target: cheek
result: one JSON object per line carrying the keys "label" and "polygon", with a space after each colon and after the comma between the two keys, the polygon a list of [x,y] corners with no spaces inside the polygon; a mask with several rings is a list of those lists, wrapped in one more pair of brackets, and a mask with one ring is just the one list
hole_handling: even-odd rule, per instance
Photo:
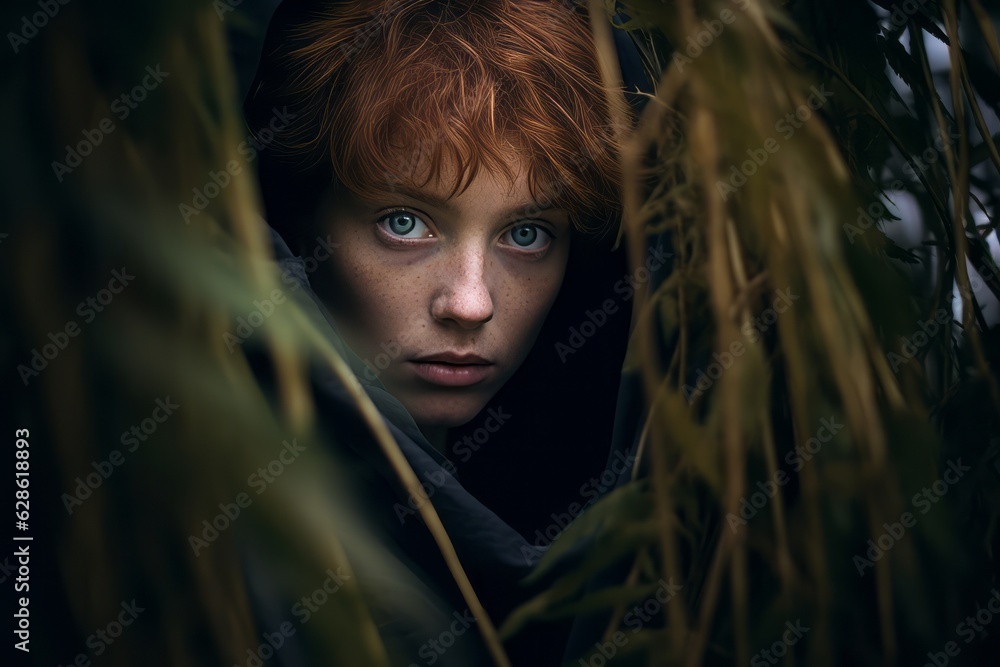
{"label": "cheek", "polygon": [[355,234],[343,239],[331,282],[332,298],[339,306],[335,313],[348,336],[350,346],[363,354],[380,349],[380,345],[398,341],[405,333],[404,328],[416,324],[423,281],[419,272],[409,271],[404,267],[388,267],[375,249]]}

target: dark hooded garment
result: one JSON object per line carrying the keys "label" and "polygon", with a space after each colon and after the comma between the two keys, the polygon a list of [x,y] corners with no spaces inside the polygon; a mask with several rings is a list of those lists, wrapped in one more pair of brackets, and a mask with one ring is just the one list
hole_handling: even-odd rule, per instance
{"label": "dark hooded garment", "polygon": [[[552,521],[580,496],[581,484],[610,468],[612,462],[635,449],[639,382],[628,381],[618,390],[630,319],[630,300],[573,358],[561,358],[552,351],[588,310],[615,296],[611,286],[628,271],[623,251],[609,252],[608,243],[575,238],[563,287],[528,360],[484,411],[500,409],[513,416],[492,442],[467,460],[451,460],[428,443],[401,403],[389,393],[337,334],[335,323],[310,284],[303,259],[293,253],[283,239],[295,237],[290,227],[313,211],[328,174],[297,172],[263,149],[259,166],[275,256],[287,290],[352,369],[416,474],[434,488],[431,499],[473,587],[495,625],[499,625],[514,608],[542,590],[552,579],[527,587],[521,582],[546,551]],[[311,367],[310,378],[320,434],[337,434],[323,441],[345,475],[337,482],[345,484],[384,560],[380,563],[344,545],[394,665],[492,665],[479,631],[427,527],[412,508],[411,500],[380,450],[343,383],[318,359]],[[601,636],[603,615],[586,619],[531,625],[505,645],[514,665],[545,667],[582,654]],[[286,599],[272,580],[281,563],[269,561],[267,546],[246,535],[242,552],[248,592],[259,631],[272,631],[287,619],[294,600]],[[250,89],[246,106],[252,127],[255,104],[263,107],[253,94],[266,71],[263,66],[251,77],[260,49],[270,50],[281,37],[283,23],[314,3],[286,0],[273,16],[263,47],[243,32],[233,35],[234,60],[243,90]],[[627,89],[648,89],[635,48],[625,34],[615,31]],[[293,666],[313,664],[306,641],[294,635],[267,664]],[[261,353],[250,352],[250,361],[263,387],[272,386],[271,363]],[[263,22],[272,11],[274,0],[265,0],[240,7]],[[456,442],[482,422],[482,415],[452,434]],[[445,650],[432,641],[449,632],[455,642]],[[609,487],[599,487],[602,494],[629,479],[628,469]],[[605,577],[608,584],[619,578],[618,567]]]}
{"label": "dark hooded garment", "polygon": [[[471,616],[428,530],[419,518],[399,508],[410,508],[408,495],[380,451],[346,389],[330,368],[314,363],[310,376],[321,432],[337,432],[336,442],[329,445],[338,462],[350,472],[352,490],[375,524],[375,534],[380,545],[420,582],[434,582],[426,587],[414,586],[411,580],[379,580],[385,572],[366,572],[363,559],[351,559],[363,588],[370,590],[384,606],[373,609],[388,643],[413,662],[423,665],[421,652],[431,654],[425,644],[456,622],[464,629]],[[402,405],[375,379],[367,379],[363,363],[336,334],[329,315],[310,288],[301,258],[294,257],[276,232],[273,237],[276,257],[283,275],[296,281],[289,291],[320,328],[356,374],[417,476],[433,484],[433,502],[474,587],[493,619],[502,618],[523,596],[518,585],[544,550],[531,544],[465,490],[452,473],[456,467],[428,443]],[[278,627],[293,602],[273,598],[268,589],[268,568],[250,544],[247,550],[247,581],[254,607],[263,627]],[[463,633],[437,664],[477,664],[464,661],[466,653],[486,659],[475,626]],[[416,606],[417,612],[402,615],[392,612],[395,605],[402,607]],[[289,659],[293,651],[281,649],[282,664],[300,664]],[[254,364],[264,375],[267,365],[263,359]]]}

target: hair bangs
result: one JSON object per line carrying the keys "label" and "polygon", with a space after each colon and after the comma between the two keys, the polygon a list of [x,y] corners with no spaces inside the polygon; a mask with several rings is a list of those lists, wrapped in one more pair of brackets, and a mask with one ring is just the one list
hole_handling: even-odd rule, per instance
{"label": "hair bangs", "polygon": [[512,185],[522,169],[536,203],[567,209],[578,228],[599,229],[616,219],[620,205],[619,147],[610,107],[619,98],[604,89],[585,14],[555,0],[396,1],[343,3],[310,18],[293,32],[301,45],[288,51],[286,77],[279,87],[290,101],[298,99],[302,120],[295,138],[287,144],[290,153],[311,153],[316,160],[328,162],[337,181],[361,196],[375,198],[397,188],[419,189],[434,181],[450,186],[450,197],[463,192],[483,169]]}

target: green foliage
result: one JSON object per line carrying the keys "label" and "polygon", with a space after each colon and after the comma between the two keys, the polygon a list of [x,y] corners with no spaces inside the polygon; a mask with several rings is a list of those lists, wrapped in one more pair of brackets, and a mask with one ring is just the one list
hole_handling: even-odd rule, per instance
{"label": "green foliage", "polygon": [[[376,543],[368,518],[359,516],[326,445],[343,434],[317,433],[304,361],[318,358],[345,381],[372,431],[372,446],[382,446],[407,489],[419,486],[369,399],[324,331],[329,329],[318,312],[288,296],[251,336],[235,334],[233,322],[281,289],[251,168],[229,169],[245,136],[217,3],[191,1],[150,6],[103,1],[63,5],[15,51],[15,67],[5,72],[3,122],[14,138],[3,163],[3,199],[10,209],[4,225],[2,302],[13,326],[4,326],[11,414],[32,432],[38,503],[64,495],[67,513],[44,517],[50,553],[61,554],[52,587],[68,600],[65,626],[37,627],[32,658],[50,665],[93,651],[86,638],[114,618],[121,601],[134,599],[149,611],[101,656],[102,664],[134,665],[139,658],[180,665],[246,664],[267,634],[289,621],[317,664],[388,665],[392,657],[373,619],[384,604],[419,630],[428,617],[419,604],[422,583]],[[268,563],[266,587],[272,601],[289,601],[274,627],[255,627],[244,570],[247,540],[255,544],[254,556]],[[479,619],[478,627],[505,660],[431,507],[421,509]],[[308,622],[297,616],[291,603],[322,586],[329,570],[343,579],[336,592]],[[137,449],[124,451],[129,426],[153,422],[149,412],[161,398],[178,406]],[[113,269],[135,275],[90,314],[77,307],[105,287]],[[23,353],[62,336],[68,318],[76,326],[43,365]],[[250,369],[268,358],[276,392],[267,396]],[[266,485],[258,471],[277,461],[290,442],[297,452]],[[102,463],[125,458],[90,491],[80,483]],[[14,26],[39,8],[23,2],[5,11]],[[374,578],[383,580],[381,594],[398,600],[377,599],[362,584]],[[144,92],[127,103],[119,98],[140,84]]]}
{"label": "green foliage", "polygon": [[[881,19],[870,4],[701,0],[591,3],[601,57],[613,57],[607,15],[625,4],[625,23],[657,85],[627,143],[624,240],[637,265],[650,245],[666,240],[676,255],[672,272],[639,302],[624,374],[640,381],[645,418],[633,428],[645,477],[601,499],[557,539],[534,577],[555,576],[553,586],[505,619],[505,637],[533,622],[604,610],[610,617],[604,642],[619,632],[630,606],[652,595],[663,580],[683,585],[608,664],[745,664],[799,619],[811,630],[789,650],[785,664],[910,664],[954,639],[955,624],[985,600],[996,579],[1000,410],[997,329],[988,330],[980,296],[1000,293],[1000,272],[991,257],[1000,155],[984,119],[1000,110],[1000,52],[991,18],[977,0],[926,1],[900,21]],[[0,186],[9,209],[0,240],[4,278],[0,304],[10,316],[1,336],[11,369],[67,322],[118,266],[135,267],[137,278],[35,377],[8,373],[11,415],[46,444],[32,459],[55,494],[73,488],[80,473],[116,450],[122,430],[147,418],[156,399],[168,394],[181,408],[73,513],[54,518],[60,584],[70,601],[69,622],[38,649],[37,660],[52,663],[68,658],[57,646],[78,646],[128,598],[150,601],[162,616],[122,636],[105,664],[132,664],[152,646],[164,646],[160,662],[185,665],[242,663],[260,635],[250,616],[233,530],[197,551],[189,539],[288,438],[303,442],[308,460],[255,502],[252,527],[276,565],[276,586],[289,595],[317,586],[316,573],[362,565],[416,586],[376,544],[365,521],[335,489],[340,467],[321,448],[313,413],[303,361],[320,358],[350,386],[376,441],[408,489],[418,482],[312,312],[293,302],[233,350],[225,339],[233,319],[278,286],[251,172],[245,169],[189,222],[177,208],[232,158],[243,135],[217,4],[191,1],[153,6],[98,2],[61,5],[60,15],[15,53],[15,67],[4,69],[2,124],[10,135]],[[353,577],[305,630],[315,664],[394,665],[376,629],[374,604]],[[170,74],[127,123],[114,122],[110,104],[160,62]],[[905,247],[885,234],[901,221],[880,203],[912,195],[928,234],[921,246]],[[79,166],[62,175],[51,164],[107,118],[115,125]],[[420,508],[472,609],[482,612],[429,502]],[[277,395],[265,397],[251,373],[249,356],[264,351],[273,361]],[[867,551],[909,511],[917,521],[867,566]],[[947,80],[935,80],[926,49],[931,40],[945,45],[952,60]],[[969,467],[933,504],[915,496],[944,478],[956,460]],[[625,581],[594,591],[594,576],[624,560],[632,567]],[[507,662],[483,613],[480,626],[499,665]],[[962,326],[928,325],[953,312],[957,284]],[[17,25],[33,4],[4,8],[5,25]],[[882,210],[870,225],[858,212],[875,204]],[[908,101],[892,86],[895,75],[913,94]]]}
{"label": "green foliage", "polygon": [[[784,664],[911,664],[955,639],[955,624],[977,609],[993,585],[997,470],[994,464],[1000,403],[995,376],[995,331],[987,332],[979,299],[1000,285],[989,249],[1000,162],[988,164],[996,149],[981,113],[994,97],[999,52],[992,24],[978,3],[919,3],[881,19],[868,3],[685,1],[661,3],[606,3],[629,18],[618,22],[635,40],[657,85],[626,153],[625,238],[633,259],[666,236],[678,255],[672,273],[648,295],[636,321],[625,372],[642,376],[649,417],[635,429],[647,462],[656,533],[635,549],[629,586],[668,576],[684,583],[684,593],[666,605],[659,630],[644,629],[647,664],[745,663],[782,636],[784,624],[801,618],[812,630],[789,651]],[[903,223],[880,202],[905,192],[916,198],[927,233],[924,247],[903,248],[883,231]],[[582,609],[610,591],[587,593],[574,571],[554,583],[559,599],[543,596],[530,607],[543,616],[574,592]],[[556,543],[563,552],[593,544],[578,569],[601,566],[600,530],[567,531]],[[944,42],[952,55],[949,81],[933,85],[923,37]],[[620,529],[649,519],[610,497],[590,510]],[[868,560],[868,548],[907,514],[914,522]],[[933,324],[939,312],[950,322],[954,283],[964,303],[961,327]],[[609,623],[604,642],[623,627],[620,605]],[[913,93],[908,103],[891,84],[894,72]],[[980,207],[990,224],[976,228],[969,207]],[[941,498],[918,494],[951,479]],[[914,177],[902,183],[892,173],[909,163]],[[989,198],[981,202],[968,191],[972,180]],[[976,52],[958,46],[968,40],[988,45]],[[874,221],[859,215],[875,202]],[[936,159],[916,161],[930,147]]]}

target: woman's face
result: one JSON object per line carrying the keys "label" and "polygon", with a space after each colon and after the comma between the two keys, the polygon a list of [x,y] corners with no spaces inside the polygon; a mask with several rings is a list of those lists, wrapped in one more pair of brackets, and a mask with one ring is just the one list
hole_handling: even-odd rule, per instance
{"label": "woman's face", "polygon": [[442,177],[415,191],[391,187],[375,201],[341,194],[325,208],[324,223],[337,248],[331,266],[332,276],[324,295],[348,344],[366,362],[368,377],[377,376],[422,427],[458,426],[471,420],[499,390],[525,359],[561,286],[567,263],[571,228],[566,211],[553,208],[543,210],[531,199],[522,168],[512,188],[482,168],[466,190],[446,201],[454,174],[445,169]]}

